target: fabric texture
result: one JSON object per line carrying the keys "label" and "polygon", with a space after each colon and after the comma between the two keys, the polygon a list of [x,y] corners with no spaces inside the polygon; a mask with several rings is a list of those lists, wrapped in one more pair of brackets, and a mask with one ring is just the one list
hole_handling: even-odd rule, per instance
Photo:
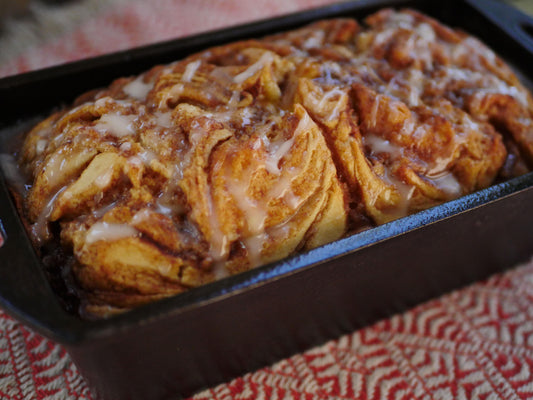
{"label": "fabric texture", "polygon": [[[197,394],[194,399],[329,399],[533,399],[533,261],[505,273],[421,305],[409,311],[226,383]],[[332,0],[191,1],[152,0],[148,2],[140,0],[85,0],[58,6],[32,5],[30,17],[7,22],[0,43],[0,77],[159,41],[330,3]],[[93,399],[89,389],[63,348],[31,331],[0,311],[0,399]]]}

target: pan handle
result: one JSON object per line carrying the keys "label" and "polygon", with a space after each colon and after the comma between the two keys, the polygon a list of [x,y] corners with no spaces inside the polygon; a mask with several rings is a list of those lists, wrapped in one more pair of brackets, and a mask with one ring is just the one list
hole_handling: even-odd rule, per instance
{"label": "pan handle", "polygon": [[500,0],[465,0],[501,29],[516,40],[529,51],[533,53],[533,18]]}

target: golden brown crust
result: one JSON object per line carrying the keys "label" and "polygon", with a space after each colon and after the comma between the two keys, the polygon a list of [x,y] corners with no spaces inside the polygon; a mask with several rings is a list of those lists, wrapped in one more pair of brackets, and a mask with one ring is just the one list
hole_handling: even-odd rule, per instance
{"label": "golden brown crust", "polygon": [[73,272],[87,299],[85,312],[110,314],[178,293],[229,274],[237,273],[337,239],[347,233],[395,219],[490,185],[495,179],[525,172],[533,161],[532,97],[508,67],[493,52],[476,39],[412,10],[398,12],[388,8],[366,18],[365,27],[350,19],[320,21],[308,27],[258,40],[247,40],[213,48],[166,66],[158,66],[138,77],[118,79],[106,89],[82,95],[70,109],[52,115],[28,133],[20,161],[34,180],[25,204],[37,244],[50,240],[50,223],[59,224],[61,243],[73,253]]}

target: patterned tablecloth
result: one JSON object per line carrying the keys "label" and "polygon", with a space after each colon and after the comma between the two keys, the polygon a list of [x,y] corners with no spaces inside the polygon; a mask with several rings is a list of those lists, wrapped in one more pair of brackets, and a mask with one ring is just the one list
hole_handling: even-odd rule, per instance
{"label": "patterned tablecloth", "polygon": [[[533,262],[490,279],[434,300],[391,318],[196,395],[195,399],[246,399],[267,398],[324,399],[328,398],[369,399],[533,399]],[[64,5],[61,9],[39,5],[32,6],[33,17],[5,24],[4,31],[10,35],[0,36],[0,76],[7,75],[192,33],[323,4],[330,0],[198,1],[142,0],[87,0]],[[0,311],[0,399],[92,399],[89,389],[63,348],[22,326]],[[18,43],[33,46],[21,48]]]}

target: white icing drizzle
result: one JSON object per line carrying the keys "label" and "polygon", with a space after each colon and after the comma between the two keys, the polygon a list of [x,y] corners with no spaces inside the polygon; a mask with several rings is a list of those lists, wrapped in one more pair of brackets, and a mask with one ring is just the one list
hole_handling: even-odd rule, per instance
{"label": "white icing drizzle", "polygon": [[140,76],[133,80],[127,84],[122,88],[123,92],[129,96],[142,101],[145,100],[148,94],[152,89],[155,84],[151,82],[145,83],[144,80],[144,75],[140,75]]}
{"label": "white icing drizzle", "polygon": [[59,150],[59,152],[52,154],[46,163],[45,168],[46,168],[45,172],[48,179],[47,184],[52,187],[56,187],[58,185],[58,181],[62,178],[61,170],[66,163],[66,159],[63,154],[63,150]]}
{"label": "white icing drizzle", "polygon": [[[409,210],[409,205],[416,188],[415,186],[409,185],[404,182],[400,179],[393,175],[390,170],[386,167],[384,175],[380,175],[379,178],[387,184],[392,186],[395,190],[399,196],[399,200],[392,209],[385,210],[384,213],[388,215],[394,219],[400,218],[406,216]],[[375,202],[376,198],[375,196],[372,200],[372,202]],[[389,200],[390,196],[386,199]]]}
{"label": "white icing drizzle", "polygon": [[280,174],[279,163],[282,158],[286,155],[293,145],[296,136],[311,127],[312,120],[306,112],[301,120],[300,119],[290,140],[280,140],[270,143],[266,135],[262,137],[263,142],[269,147],[267,157],[265,161],[265,167],[269,173],[276,174]]}
{"label": "white icing drizzle", "polygon": [[92,215],[96,218],[99,219],[101,218],[110,211],[114,209],[115,208],[117,204],[116,202],[112,202],[112,203],[106,205],[92,211]]}
{"label": "white icing drizzle", "polygon": [[172,199],[171,191],[175,188],[175,179],[171,178],[173,183],[169,183],[168,189],[159,196],[155,203],[156,212],[160,214],[165,215],[172,218],[174,216],[184,214],[185,210],[184,206],[180,203]]}
{"label": "white icing drizzle", "polygon": [[396,217],[402,217],[407,215],[409,209],[409,205],[413,195],[416,189],[416,187],[407,184],[393,176],[388,176],[387,180],[394,185],[400,196],[400,201],[395,211]]}
{"label": "white icing drizzle", "polygon": [[48,235],[48,221],[54,209],[56,201],[60,194],[64,192],[67,188],[67,186],[63,186],[50,198],[44,207],[41,211],[36,221],[32,226],[31,230],[34,237],[38,243],[42,243]]}
{"label": "white icing drizzle", "polygon": [[274,199],[283,199],[285,203],[292,209],[295,210],[299,208],[302,203],[304,199],[298,196],[293,192],[292,187],[292,181],[297,177],[299,170],[295,168],[291,168],[293,169],[288,170],[285,175],[280,177],[276,184],[270,189],[268,193],[268,197]]}
{"label": "white icing drizzle", "polygon": [[151,161],[158,159],[157,155],[152,151],[147,149],[142,149],[144,150],[140,152],[135,155],[146,165],[150,165]]}
{"label": "white icing drizzle", "polygon": [[448,173],[447,169],[454,155],[450,153],[448,157],[440,157],[433,159],[431,163],[428,167],[428,169],[425,175],[432,180],[440,177],[444,174]]}
{"label": "white icing drizzle", "polygon": [[36,142],[35,150],[37,155],[41,155],[45,150],[48,144],[48,141],[44,139],[41,139]]}
{"label": "white icing drizzle", "polygon": [[183,154],[181,153],[176,155],[175,162],[174,164],[167,165],[171,171],[171,175],[164,190],[159,196],[155,204],[157,211],[161,214],[169,216],[178,215],[182,214],[184,211],[183,205],[177,202],[174,197],[175,192],[177,189],[179,182],[183,177],[183,169],[189,164],[192,152],[188,151]]}
{"label": "white icing drizzle", "polygon": [[226,186],[236,203],[239,210],[243,213],[247,229],[247,233],[243,239],[243,242],[249,254],[250,261],[254,264],[254,260],[258,260],[263,243],[269,238],[265,231],[265,224],[267,220],[269,212],[269,202],[276,199],[282,199],[291,209],[296,210],[301,206],[305,199],[297,196],[292,190],[291,184],[300,171],[295,168],[289,170],[271,187],[266,195],[259,199],[253,199],[248,195],[248,191],[253,178],[254,166],[251,166],[240,179],[231,178],[227,179]]}
{"label": "white icing drizzle", "polygon": [[[471,71],[463,68],[453,67],[445,67],[443,69],[445,73],[447,78],[451,80],[461,81],[478,80],[483,78],[479,72]],[[447,80],[438,80],[444,84],[445,84]]]}
{"label": "white icing drizzle", "polygon": [[434,42],[436,38],[435,32],[432,26],[424,22],[415,27],[415,33],[416,37],[415,42],[414,57],[423,61],[425,68],[431,68],[433,63],[433,57],[431,49],[430,43]]}
{"label": "white icing drizzle", "polygon": [[425,22],[421,22],[415,29],[416,33],[427,42],[434,42],[436,39],[436,34],[432,26]]}
{"label": "white icing drizzle", "polygon": [[132,147],[132,143],[126,141],[121,144],[119,148],[122,152],[127,152],[131,151]]}
{"label": "white icing drizzle", "polygon": [[322,78],[326,84],[337,84],[339,80],[332,78],[332,74],[340,75],[342,71],[340,65],[336,62],[326,60],[320,65],[320,69]]}
{"label": "white icing drizzle", "polygon": [[228,122],[233,118],[236,112],[232,110],[227,110],[229,111],[212,112],[208,112],[204,113],[204,116],[208,118],[212,119],[215,121],[223,123]]}
{"label": "white icing drizzle", "polygon": [[34,134],[42,138],[48,137],[51,134],[53,125],[47,125],[39,130]]}
{"label": "white icing drizzle", "polygon": [[324,41],[325,33],[323,30],[318,30],[314,32],[305,40],[305,41],[302,45],[303,48],[307,50],[313,48],[318,48],[322,46]]}
{"label": "white icing drizzle", "polygon": [[336,100],[339,101],[346,94],[343,90],[336,88],[331,89],[331,90],[324,92],[323,96],[318,104],[319,109],[320,108],[324,107],[325,103],[338,94],[339,98],[339,99]]}
{"label": "white icing drizzle", "polygon": [[437,177],[430,178],[433,183],[441,190],[448,195],[452,197],[458,197],[462,192],[462,187],[461,185],[453,174],[452,172],[446,172]]}
{"label": "white icing drizzle", "polygon": [[382,96],[381,94],[377,94],[375,98],[370,112],[369,119],[369,127],[373,129],[376,125],[377,119],[377,115],[379,108],[380,103]]}
{"label": "white icing drizzle", "polygon": [[484,130],[480,126],[478,122],[474,121],[467,113],[463,113],[460,120],[460,123],[454,126],[456,134],[454,138],[456,145],[463,143],[467,140],[468,130],[477,132],[481,132]]}
{"label": "white icing drizzle", "polygon": [[240,110],[239,115],[241,118],[241,123],[243,127],[246,126],[250,125],[253,123],[253,119],[254,115],[252,109],[249,107],[245,107]]}
{"label": "white icing drizzle", "polygon": [[56,136],[52,138],[52,143],[55,147],[59,147],[60,144],[63,140],[65,136],[65,134],[67,130],[67,128],[65,128],[63,132]]}
{"label": "white icing drizzle", "polygon": [[[346,94],[342,89],[335,88],[325,92],[323,96],[318,104],[318,108],[321,109],[327,104],[325,103],[332,100],[335,101],[335,105],[333,109],[327,119],[327,121],[331,121],[338,117],[342,103],[343,98]],[[333,100],[334,96],[338,96],[337,101]]]}
{"label": "white icing drizzle", "polygon": [[191,124],[191,126],[188,137],[190,142],[194,148],[198,143],[206,134],[206,131],[199,122],[198,120],[194,120]]}
{"label": "white icing drizzle", "polygon": [[156,202],[156,206],[157,212],[163,215],[169,216],[171,217],[175,214],[175,209],[173,205],[172,204],[168,204],[163,200],[165,199],[161,199]]}
{"label": "white icing drizzle", "polygon": [[141,222],[145,221],[149,219],[152,212],[151,210],[147,208],[143,208],[135,214],[131,221],[133,224],[137,224]]}
{"label": "white icing drizzle", "polygon": [[230,178],[226,180],[228,190],[236,202],[238,207],[244,214],[248,230],[250,234],[255,235],[259,234],[264,230],[264,226],[267,216],[266,204],[270,199],[266,201],[257,201],[249,197],[247,192],[253,176],[253,167],[246,170],[245,175],[235,179]]}
{"label": "white icing drizzle", "polygon": [[242,83],[260,71],[266,66],[273,61],[272,53],[268,52],[264,52],[260,58],[253,64],[244,71],[234,77],[233,80],[234,82],[239,84]]}
{"label": "white icing drizzle", "polygon": [[191,157],[191,152],[186,152],[183,157],[180,157],[176,160],[176,164],[172,167],[174,167],[172,173],[172,180],[175,184],[183,178],[183,171],[185,167],[189,164]]}
{"label": "white icing drizzle", "polygon": [[196,72],[201,64],[201,60],[197,60],[187,64],[187,65],[181,79],[184,82],[191,82]]}
{"label": "white icing drizzle", "polygon": [[[462,187],[453,174],[447,170],[449,164],[451,160],[452,155],[445,157],[434,160],[424,176],[436,185],[435,186],[450,196],[456,196],[461,193]],[[388,140],[370,134],[363,137],[365,145],[369,146],[372,153],[377,154],[384,153],[388,154],[394,159],[402,157],[404,153],[404,149]],[[415,190],[414,186],[407,185],[391,175],[389,172],[384,179],[394,185],[398,191],[402,200],[398,208],[398,212],[405,214],[408,209],[408,204]],[[418,126],[417,130],[423,128]]]}
{"label": "white icing drizzle", "polygon": [[414,119],[412,118],[406,118],[403,122],[401,129],[402,134],[405,135],[410,135],[415,131],[416,123]]}
{"label": "white icing drizzle", "polygon": [[[105,96],[95,101],[94,104],[97,108],[105,107],[109,104],[114,103],[114,99],[108,96]],[[78,108],[79,108],[91,103],[85,103],[81,105],[81,106],[74,109],[71,112],[77,109]]]}
{"label": "white icing drizzle", "polygon": [[380,32],[374,35],[373,42],[374,46],[381,46],[392,38],[398,32],[398,28],[402,28],[404,29],[411,30],[415,29],[415,33],[417,29],[413,27],[414,19],[412,15],[405,13],[395,13],[385,22],[384,29]]}
{"label": "white icing drizzle", "polygon": [[183,92],[184,88],[184,87],[183,83],[178,83],[170,88],[165,94],[159,103],[158,107],[164,109],[167,107],[167,102],[170,100],[178,100]]}
{"label": "white icing drizzle", "polygon": [[94,182],[95,185],[102,189],[108,187],[111,182],[113,175],[115,172],[115,168],[113,164],[107,166],[106,170],[95,179]]}
{"label": "white icing drizzle", "polygon": [[136,131],[134,124],[137,117],[133,115],[122,115],[113,113],[109,113],[101,116],[97,123],[93,127],[100,133],[104,134],[109,133],[116,137],[120,137],[129,136],[133,135]]}
{"label": "white icing drizzle", "polygon": [[392,27],[394,28],[389,28],[382,31],[378,33],[374,36],[374,45],[380,46],[381,45],[387,41],[397,32],[396,27]]}
{"label": "white icing drizzle", "polygon": [[210,112],[205,112],[202,116],[212,119],[217,122],[225,124],[229,122],[234,122],[238,124],[242,127],[245,127],[253,124],[257,124],[258,122],[254,120],[254,113],[252,107],[233,108],[237,106],[237,104],[231,105],[231,100],[226,111]]}
{"label": "white icing drizzle", "polygon": [[221,261],[217,261],[213,263],[212,268],[213,275],[216,281],[227,277],[231,275],[230,274],[229,272],[225,267],[224,262]]}
{"label": "white icing drizzle", "polygon": [[233,186],[230,185],[230,190],[236,190],[233,194],[241,211],[244,213],[248,229],[248,235],[241,240],[247,251],[249,261],[252,267],[257,266],[261,264],[261,254],[267,241],[273,237],[280,236],[289,229],[288,223],[296,213],[291,213],[287,219],[274,226],[270,226],[267,233],[265,226],[268,216],[268,204],[271,199],[282,199],[292,210],[296,211],[304,202],[306,198],[301,198],[294,194],[291,186],[292,182],[299,173],[299,169],[292,169],[285,175],[270,189],[265,197],[257,201],[251,199],[246,195],[247,187],[238,182]]}
{"label": "white icing drizzle", "polygon": [[247,251],[249,262],[254,266],[258,264],[261,252],[265,242],[269,238],[265,231],[265,223],[268,216],[268,202],[271,200],[269,194],[262,199],[257,200],[250,198],[247,192],[253,175],[253,166],[245,172],[245,176],[241,176],[239,180],[231,178],[227,180],[227,188],[243,214],[246,223],[247,231],[242,241]]}
{"label": "white icing drizzle", "polygon": [[208,208],[209,224],[211,228],[211,236],[209,253],[215,262],[220,262],[226,260],[229,252],[229,243],[227,235],[222,231],[217,213],[213,201],[209,186],[207,185],[205,197],[207,201]]}
{"label": "white icing drizzle", "polygon": [[403,148],[393,143],[388,140],[372,134],[368,134],[363,136],[363,140],[364,144],[368,146],[373,154],[387,153],[394,159],[395,159],[403,155]]}
{"label": "white icing drizzle", "polygon": [[248,237],[243,240],[243,244],[245,245],[247,252],[249,261],[252,267],[258,266],[260,263],[260,258],[265,244],[269,238],[269,235],[264,231],[259,233]]}
{"label": "white icing drizzle", "polygon": [[504,81],[499,80],[498,84],[492,87],[483,88],[477,90],[475,96],[479,98],[483,98],[487,94],[499,94],[506,95],[512,97],[516,100],[522,105],[527,107],[528,105],[527,94],[524,92],[519,90],[514,86],[509,86]]}
{"label": "white icing drizzle", "polygon": [[[60,121],[64,119],[64,118],[76,113],[76,112],[85,107],[92,105],[90,102],[86,102],[82,104],[73,108],[66,113],[65,114],[60,120]],[[108,97],[104,97],[95,101],[94,105],[97,107],[99,106],[99,102],[100,102],[100,105],[104,103],[101,102],[106,101],[103,99],[107,99],[111,100],[112,99]]]}
{"label": "white icing drizzle", "polygon": [[462,46],[455,46],[454,50],[453,55],[459,58],[466,53],[468,57],[473,54],[478,56],[477,62],[475,66],[477,70],[478,69],[482,69],[483,67],[479,62],[479,56],[484,57],[489,63],[494,64],[496,58],[495,53],[473,37],[467,37],[461,42]]}
{"label": "white icing drizzle", "polygon": [[294,143],[294,135],[291,139],[287,140],[281,140],[274,142],[270,142],[270,147],[267,158],[265,161],[265,167],[269,173],[279,175],[280,173],[279,164],[281,160],[290,150]]}
{"label": "white icing drizzle", "polygon": [[528,96],[526,92],[506,83],[506,82],[493,75],[485,75],[477,71],[473,71],[465,68],[451,67],[446,67],[441,69],[445,74],[441,79],[435,80],[432,84],[442,89],[449,81],[455,81],[466,82],[468,85],[475,84],[475,88],[476,92],[475,97],[482,98],[487,94],[499,94],[511,96],[522,105],[528,107]]}
{"label": "white icing drizzle", "polygon": [[165,128],[172,128],[173,126],[172,120],[172,116],[171,112],[162,112],[156,111],[153,115],[155,123],[159,126]]}
{"label": "white icing drizzle", "polygon": [[135,237],[139,236],[139,232],[134,228],[127,224],[122,224],[102,222],[98,222],[93,224],[87,232],[85,240],[85,244],[91,244],[100,241],[114,241],[125,238],[131,237]]}
{"label": "white icing drizzle", "polygon": [[411,69],[408,74],[407,79],[409,94],[406,100],[411,107],[420,105],[420,97],[424,90],[424,76],[421,70],[415,69]]}
{"label": "white icing drizzle", "polygon": [[393,13],[390,17],[387,22],[387,26],[391,26],[396,27],[408,29],[412,28],[414,20],[414,19],[413,15],[406,13]]}
{"label": "white icing drizzle", "polygon": [[126,161],[128,165],[129,166],[137,170],[141,168],[144,164],[144,162],[137,156],[131,156],[133,157],[129,157]]}
{"label": "white icing drizzle", "polygon": [[234,108],[238,106],[240,99],[241,94],[239,91],[235,90],[232,93],[232,95],[228,103],[228,107],[230,108]]}

